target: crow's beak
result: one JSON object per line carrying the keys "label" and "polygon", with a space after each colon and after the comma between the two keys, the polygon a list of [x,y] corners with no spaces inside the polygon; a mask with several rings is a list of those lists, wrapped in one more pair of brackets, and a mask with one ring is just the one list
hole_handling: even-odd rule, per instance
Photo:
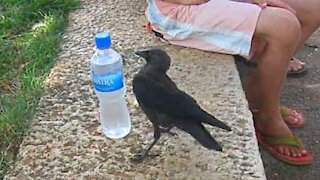
{"label": "crow's beak", "polygon": [[138,51],[136,52],[135,53],[135,54],[140,56],[146,59],[148,56],[148,51]]}

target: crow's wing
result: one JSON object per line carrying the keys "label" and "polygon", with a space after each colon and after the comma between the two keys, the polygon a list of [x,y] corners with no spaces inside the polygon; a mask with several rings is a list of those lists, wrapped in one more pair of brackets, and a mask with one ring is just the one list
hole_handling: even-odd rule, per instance
{"label": "crow's wing", "polygon": [[168,115],[168,116],[180,119],[187,119],[195,121],[202,122],[228,130],[231,129],[226,125],[201,109],[194,99],[183,91],[178,90],[176,86],[171,85],[173,82],[166,76],[162,76],[162,78],[157,77],[156,81],[149,76],[143,75],[138,74],[133,81],[133,90],[139,103],[143,103],[143,105],[147,107]]}
{"label": "crow's wing", "polygon": [[193,112],[198,110],[199,108],[194,99],[189,96],[185,96],[178,89],[168,85],[165,78],[159,80],[155,80],[149,77],[139,75],[134,78],[133,83],[133,91],[136,96],[137,100],[145,106],[156,110],[171,116],[182,117],[187,117],[192,116]]}

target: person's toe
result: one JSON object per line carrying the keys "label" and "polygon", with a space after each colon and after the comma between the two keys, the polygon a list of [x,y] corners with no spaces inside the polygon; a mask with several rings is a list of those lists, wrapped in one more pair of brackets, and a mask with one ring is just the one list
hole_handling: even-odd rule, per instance
{"label": "person's toe", "polygon": [[300,157],[299,154],[299,150],[300,152],[299,148],[293,147],[295,148],[291,148],[291,153],[293,157]]}
{"label": "person's toe", "polygon": [[289,147],[285,147],[285,149],[284,147],[285,155],[290,156],[291,156],[291,152]]}
{"label": "person's toe", "polygon": [[293,116],[297,118],[302,118],[302,114],[297,112],[298,111],[293,110]]}
{"label": "person's toe", "polygon": [[306,155],[308,153],[304,148],[303,146],[302,148],[300,148],[301,155]]}
{"label": "person's toe", "polygon": [[293,116],[290,116],[289,121],[294,124],[298,122],[299,120],[299,119]]}
{"label": "person's toe", "polygon": [[304,61],[299,61],[299,63],[302,67],[303,66],[306,64]]}
{"label": "person's toe", "polygon": [[301,148],[297,147],[287,146],[279,145],[281,146],[277,146],[276,149],[278,152],[284,155],[294,157],[300,157],[308,153],[307,152],[305,149],[304,149],[300,147]]}
{"label": "person's toe", "polygon": [[280,145],[281,146],[277,146],[276,149],[279,153],[284,154],[285,154],[284,147]]}
{"label": "person's toe", "polygon": [[300,148],[295,148],[296,153],[297,157],[301,157],[302,156]]}
{"label": "person's toe", "polygon": [[276,147],[276,150],[280,153],[284,155],[289,156],[291,155],[289,148],[283,145],[280,145]]}

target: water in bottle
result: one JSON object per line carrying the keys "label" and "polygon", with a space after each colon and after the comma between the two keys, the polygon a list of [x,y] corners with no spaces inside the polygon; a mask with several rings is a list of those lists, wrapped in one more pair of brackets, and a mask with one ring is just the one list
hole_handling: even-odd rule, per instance
{"label": "water in bottle", "polygon": [[109,138],[113,139],[117,139],[125,137],[130,131],[131,127],[131,122],[126,102],[126,89],[123,74],[123,64],[121,56],[115,51],[111,47],[111,38],[109,33],[98,33],[95,37],[96,51],[91,59],[91,64],[93,84],[96,94],[99,100],[100,121],[102,128],[104,134]]}

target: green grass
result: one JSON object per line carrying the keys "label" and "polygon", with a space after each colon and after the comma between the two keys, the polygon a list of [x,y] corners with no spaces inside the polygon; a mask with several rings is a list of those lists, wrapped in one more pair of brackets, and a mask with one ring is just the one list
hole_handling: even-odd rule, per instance
{"label": "green grass", "polygon": [[43,90],[43,82],[56,59],[58,50],[62,39],[62,34],[67,26],[67,14],[73,9],[80,5],[80,0],[0,0],[0,179],[2,179],[6,170],[13,162],[23,135],[27,131],[32,117],[36,110],[38,101],[42,94]]}

